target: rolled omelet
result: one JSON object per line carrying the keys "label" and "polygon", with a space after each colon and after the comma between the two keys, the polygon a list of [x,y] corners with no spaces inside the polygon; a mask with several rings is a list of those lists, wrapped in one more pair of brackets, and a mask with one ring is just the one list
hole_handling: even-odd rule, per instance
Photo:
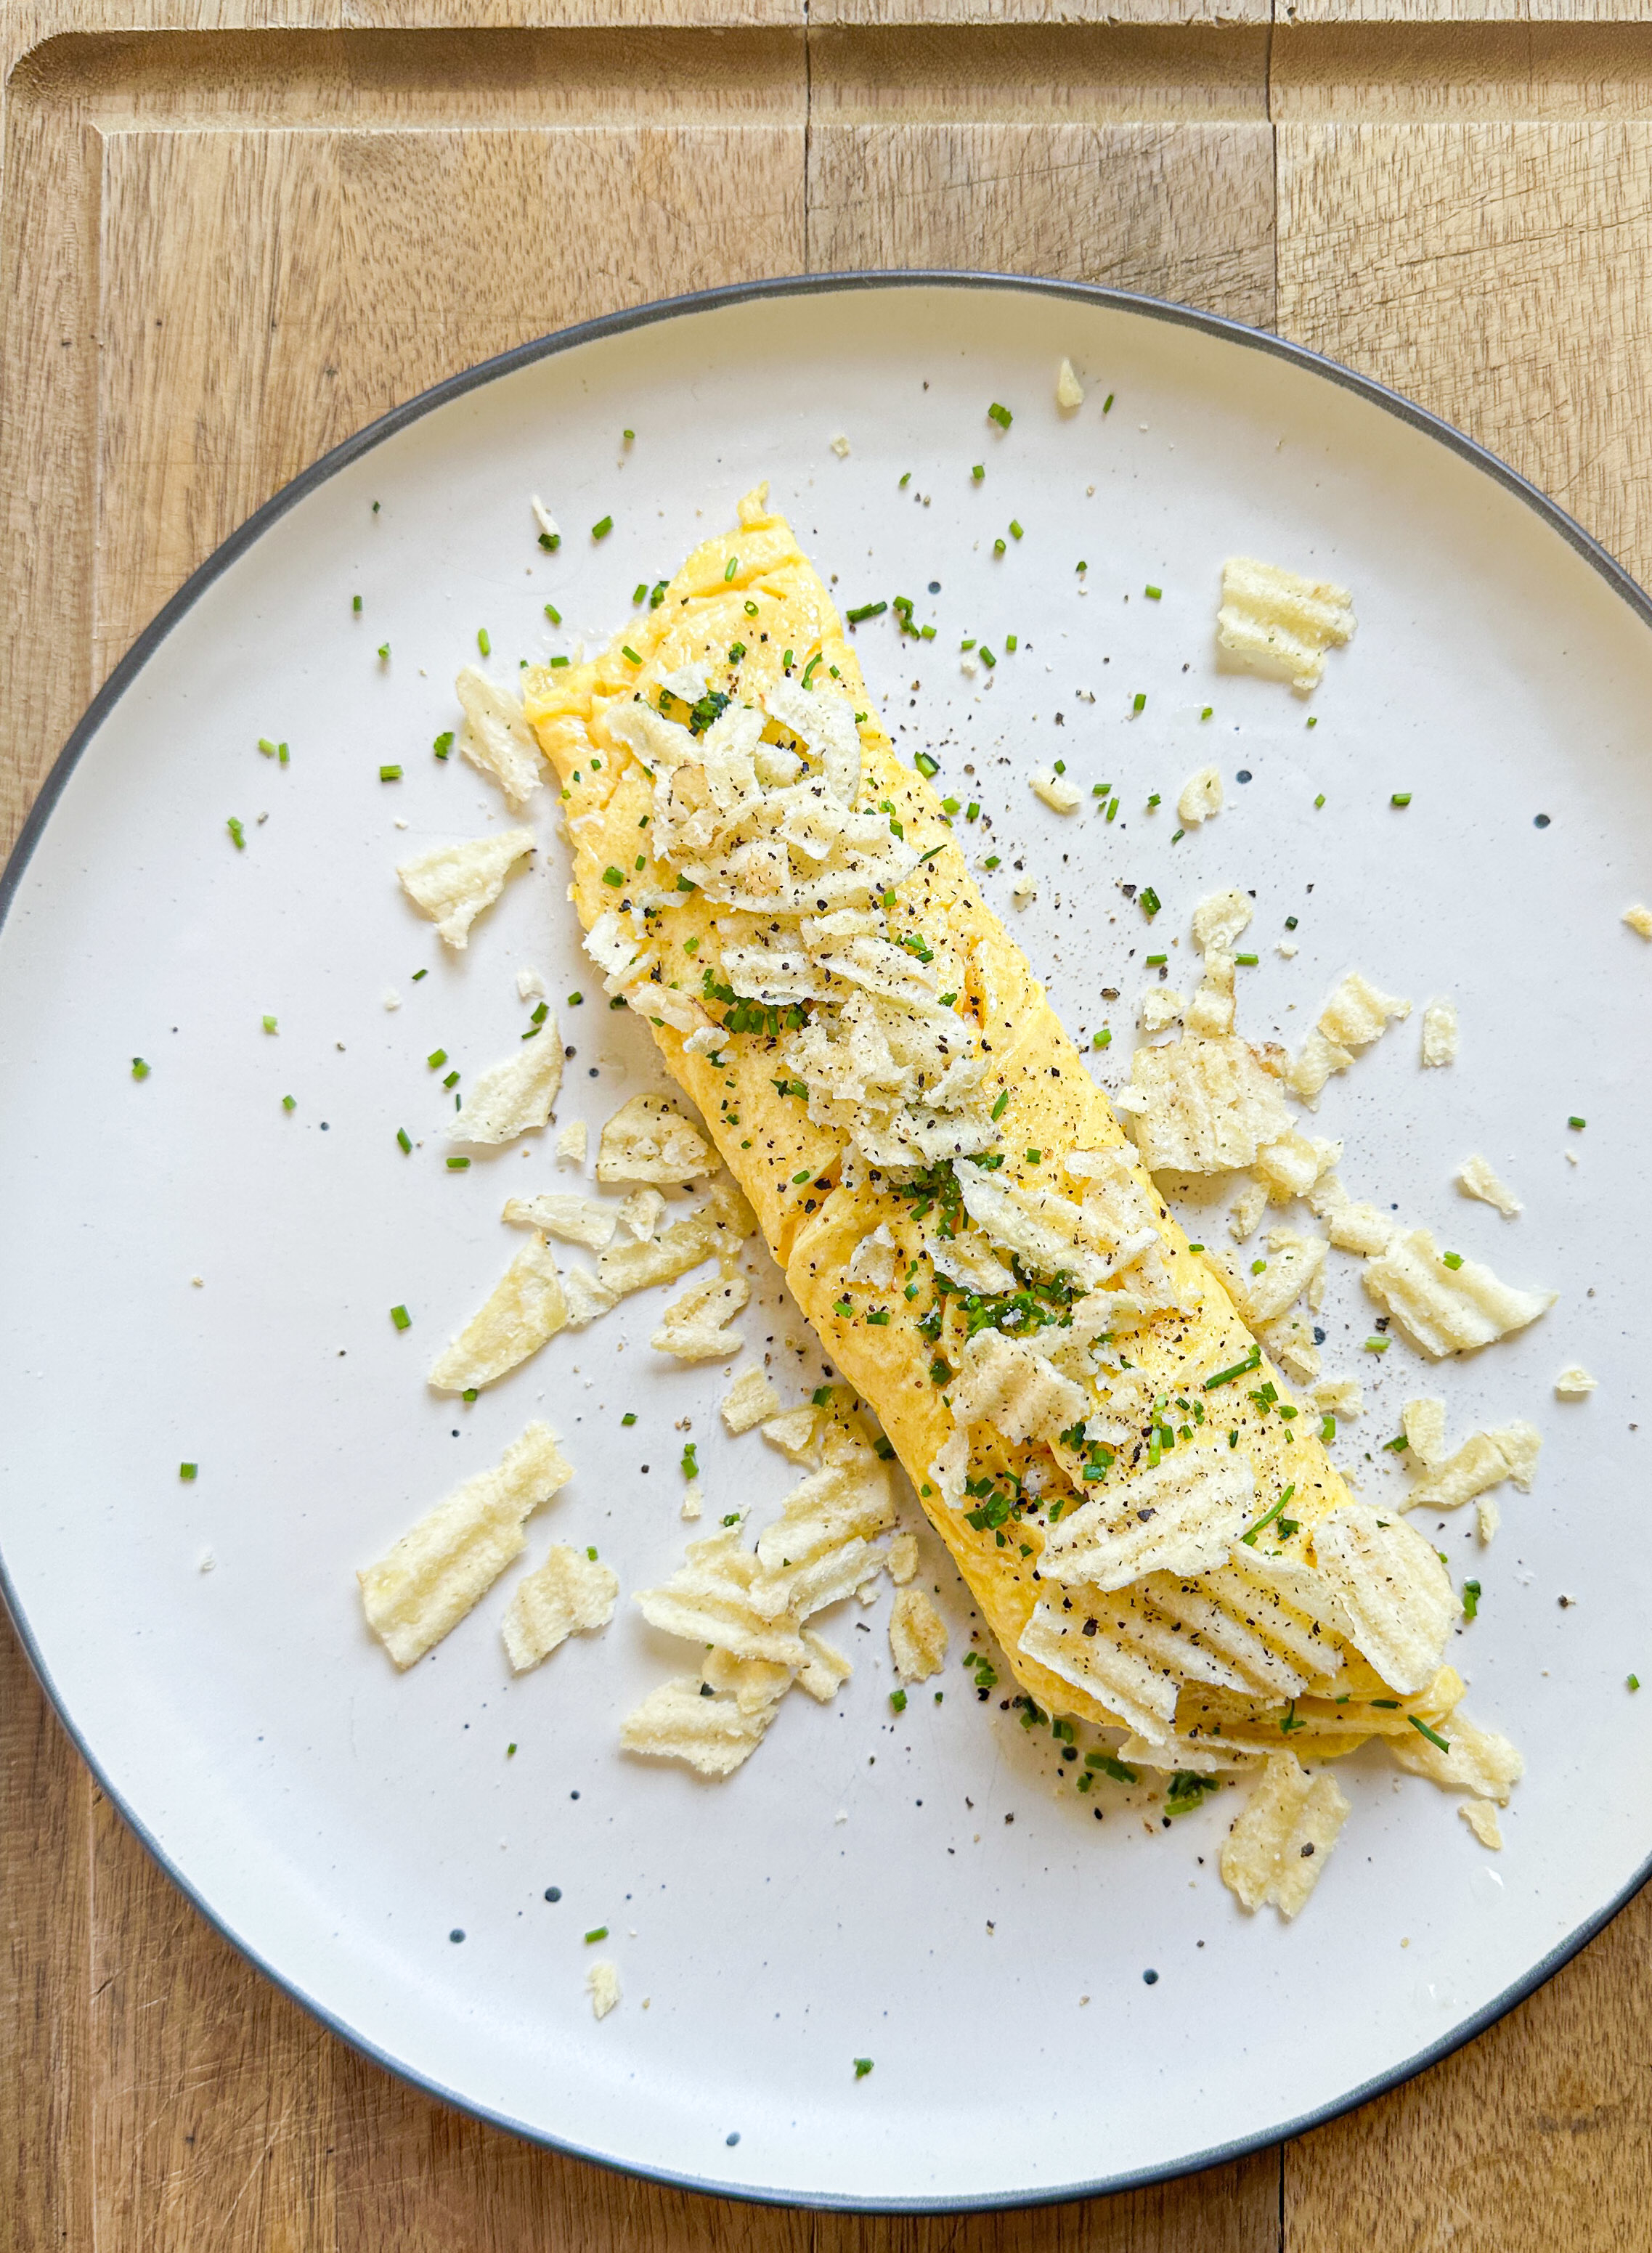
{"label": "rolled omelet", "polygon": [[876,1415],[1026,1691],[1043,1710],[1125,1726],[1132,1758],[1182,1770],[1248,1765],[1286,1748],[1325,1756],[1442,1720],[1462,1686],[1440,1662],[1457,1604],[1436,1552],[1405,1524],[1355,1503],[1304,1412],[1244,1324],[1219,1274],[1190,1249],[1021,952],[982,899],[931,783],[896,758],[831,596],[762,488],[740,503],[738,527],[694,550],[656,606],[592,661],[527,675],[525,712],[561,782],[576,906],[609,990],[648,1020],[667,1066],[694,1103],[823,1344]]}

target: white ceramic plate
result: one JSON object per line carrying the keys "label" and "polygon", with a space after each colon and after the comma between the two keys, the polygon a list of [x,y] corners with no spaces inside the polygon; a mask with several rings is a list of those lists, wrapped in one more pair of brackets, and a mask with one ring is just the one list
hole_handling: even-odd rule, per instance
{"label": "white ceramic plate", "polygon": [[[1652,884],[1652,644],[1644,598],[1563,517],[1463,441],[1337,369],[1211,319],[1065,285],[900,280],[777,285],[626,316],[530,348],[419,400],[324,462],[220,551],[122,664],[64,757],[0,895],[1,1223],[0,1526],[10,1601],[50,1691],[105,1785],[182,1887],[259,1964],[351,2040],[476,2112],[613,2164],[738,2195],[919,2208],[1061,2197],[1201,2165],[1321,2118],[1445,2052],[1537,1983],[1628,1895],[1652,1848],[1647,1714],[1624,1678],[1652,1671],[1642,1458],[1649,952],[1618,919]],[[1498,1856],[1478,1847],[1445,1796],[1363,1758],[1343,1771],[1356,1809],[1319,1892],[1296,1926],[1241,1912],[1214,1874],[1230,1798],[1165,1828],[1145,1796],[1060,1786],[1049,1738],[965,1685],[968,1605],[925,1537],[953,1632],[953,1664],[893,1718],[883,1608],[826,1624],[861,1663],[833,1710],[794,1698],[748,1768],[719,1787],[617,1753],[617,1717],[685,1659],[631,1612],[512,1682],[498,1636],[508,1578],[426,1664],[399,1678],[362,1627],[352,1573],[540,1412],[563,1433],[578,1476],[530,1532],[597,1544],[633,1591],[680,1558],[680,1419],[691,1417],[712,1510],[777,1501],[788,1468],[756,1435],[730,1442],[714,1415],[726,1378],[650,1354],[657,1293],[549,1350],[468,1409],[425,1392],[428,1360],[505,1264],[502,1193],[558,1185],[546,1137],[448,1172],[435,1048],[471,1077],[516,1044],[519,965],[588,992],[548,791],[534,808],[545,851],[454,958],[398,894],[394,860],[509,818],[471,767],[430,756],[484,625],[497,672],[604,632],[763,476],[847,605],[907,593],[937,638],[898,640],[886,612],[858,642],[882,707],[993,819],[993,892],[1074,1027],[1115,1030],[1104,1075],[1124,1076],[1145,952],[1181,946],[1197,897],[1234,882],[1258,896],[1240,1028],[1294,1042],[1345,968],[1461,1009],[1461,1062],[1421,1072],[1414,1016],[1328,1091],[1318,1130],[1346,1137],[1345,1180],[1560,1302],[1522,1336],[1443,1372],[1359,1350],[1373,1314],[1343,1259],[1323,1316],[1328,1369],[1364,1378],[1373,1406],[1338,1448],[1381,1496],[1402,1400],[1443,1390],[1453,1426],[1530,1414],[1547,1437],[1539,1483],[1482,1553],[1462,1512],[1438,1538],[1486,1598],[1455,1649],[1475,1715],[1512,1732],[1530,1755]],[[1328,575],[1355,589],[1361,628],[1312,704],[1213,663],[1219,564],[1237,550]],[[657,1075],[642,1028],[596,1003],[561,1011],[570,1061],[559,1118],[601,1119]],[[744,1327],[791,1398],[819,1380],[822,1357],[771,1280]],[[1119,795],[1118,820],[1047,814],[1025,777],[1052,757]],[[1207,758],[1225,771],[1230,810],[1174,846],[1174,794]],[[1512,1225],[1450,1185],[1476,1148],[1525,1196]],[[618,1960],[625,1999],[598,2025],[581,1984],[592,1953]],[[1588,1403],[1558,1405],[1553,1374],[1579,1358],[1600,1378]],[[568,529],[554,557],[535,545],[533,491]],[[1070,418],[1052,400],[1063,353],[1090,387]],[[1152,882],[1166,903],[1152,935],[1119,884]],[[1041,897],[1019,920],[1007,894],[1023,858]],[[960,670],[964,637],[994,647],[996,671]]]}

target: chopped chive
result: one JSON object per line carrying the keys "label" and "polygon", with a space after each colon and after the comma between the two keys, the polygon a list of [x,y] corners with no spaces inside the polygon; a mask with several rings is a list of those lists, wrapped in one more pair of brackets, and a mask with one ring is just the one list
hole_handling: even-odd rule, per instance
{"label": "chopped chive", "polygon": [[459,1071],[456,1069],[446,1075],[443,1082],[443,1088],[450,1092],[457,1084],[460,1077]]}
{"label": "chopped chive", "polygon": [[1103,403],[1102,412],[1104,415],[1110,411],[1114,401],[1115,394],[1109,393]]}
{"label": "chopped chive", "polygon": [[638,582],[633,591],[632,601],[634,605],[640,604],[645,598],[647,592],[646,582]]}
{"label": "chopped chive", "polygon": [[897,1688],[889,1694],[889,1705],[893,1712],[898,1714],[906,1711],[908,1701],[907,1693],[903,1688]]}
{"label": "chopped chive", "polygon": [[587,1931],[583,1936],[585,1944],[593,1944],[609,1937],[610,1927],[603,1925]]}
{"label": "chopped chive", "polygon": [[1252,952],[1237,954],[1233,958],[1237,966],[1258,966],[1259,958],[1258,954]]}
{"label": "chopped chive", "polygon": [[488,630],[484,627],[477,630],[477,640],[479,652],[484,657],[491,655],[491,638]]}
{"label": "chopped chive", "polygon": [[1363,1343],[1363,1350],[1378,1355],[1385,1353],[1389,1349],[1391,1342],[1387,1336],[1377,1336],[1367,1338]]}
{"label": "chopped chive", "polygon": [[131,1060],[131,1076],[134,1080],[141,1082],[150,1076],[151,1067],[143,1057],[135,1056]]}
{"label": "chopped chive", "polygon": [[638,1420],[636,1412],[625,1412],[622,1417],[622,1425],[625,1427],[630,1427],[634,1426]]}
{"label": "chopped chive", "polygon": [[810,1169],[805,1169],[795,1174],[791,1178],[792,1186],[798,1186],[809,1182],[812,1177]]}
{"label": "chopped chive", "polygon": [[284,766],[289,763],[288,743],[283,739],[278,743],[276,748],[277,761],[280,765]]}
{"label": "chopped chive", "polygon": [[551,603],[547,602],[544,606],[544,613],[554,625],[560,625],[562,622],[561,611]]}
{"label": "chopped chive", "polygon": [[592,526],[590,536],[594,541],[599,541],[604,538],[612,531],[613,520],[611,514],[603,517]]}
{"label": "chopped chive", "polygon": [[1145,958],[1146,966],[1159,966],[1168,964],[1168,954],[1161,952],[1155,954],[1150,954]]}
{"label": "chopped chive", "polygon": [[610,865],[604,871],[602,880],[604,884],[613,888],[622,888],[624,881],[620,870]]}
{"label": "chopped chive", "polygon": [[1257,1537],[1271,1522],[1279,1517],[1294,1493],[1294,1482],[1286,1488],[1273,1505],[1239,1538],[1244,1545],[1254,1546]]}
{"label": "chopped chive", "polygon": [[847,624],[854,624],[872,617],[883,613],[889,607],[886,600],[877,600],[849,610],[846,614]]}
{"label": "chopped chive", "polygon": [[874,2068],[874,2061],[869,2058],[856,2058],[853,2061],[854,2066],[854,2076],[857,2081],[867,2076]]}
{"label": "chopped chive", "polygon": [[1009,1089],[1005,1089],[1000,1093],[993,1106],[991,1115],[994,1121],[1000,1118],[1009,1101]]}
{"label": "chopped chive", "polygon": [[1443,1265],[1453,1271],[1460,1270],[1463,1265],[1463,1255],[1454,1252],[1447,1252],[1442,1255]]}
{"label": "chopped chive", "polygon": [[284,1095],[282,1099],[282,1109],[289,1113],[296,1109],[296,1099],[290,1095]]}
{"label": "chopped chive", "polygon": [[912,472],[903,473],[897,482],[897,489],[903,491],[910,482]]}
{"label": "chopped chive", "polygon": [[1319,1437],[1322,1445],[1328,1445],[1336,1436],[1337,1425],[1335,1414],[1328,1412],[1321,1416]]}
{"label": "chopped chive", "polygon": [[1150,920],[1161,910],[1162,903],[1154,889],[1150,885],[1142,888],[1139,896],[1140,904]]}
{"label": "chopped chive", "polygon": [[993,401],[989,407],[986,415],[1002,429],[1007,431],[1011,426],[1013,420],[1012,413],[1000,402]]}
{"label": "chopped chive", "polygon": [[1476,1617],[1482,1590],[1481,1582],[1477,1580],[1466,1580],[1463,1586],[1462,1608],[1464,1616],[1469,1620]]}
{"label": "chopped chive", "polygon": [[1098,1050],[1105,1050],[1111,1043],[1112,1036],[1110,1029],[1104,1028],[1095,1033],[1092,1041],[1092,1049]]}
{"label": "chopped chive", "polygon": [[448,1170],[462,1170],[468,1169],[471,1161],[469,1157],[450,1155],[445,1161]]}
{"label": "chopped chive", "polygon": [[276,753],[276,743],[270,739],[261,737],[257,740],[257,747],[261,753],[268,757],[274,757]]}
{"label": "chopped chive", "polygon": [[245,849],[244,826],[238,817],[229,817],[227,823],[227,832],[237,851]]}
{"label": "chopped chive", "polygon": [[1567,1124],[1569,1128],[1574,1131],[1581,1131],[1585,1129],[1586,1123],[1584,1118],[1576,1115],[1568,1117]]}
{"label": "chopped chive", "polygon": [[738,555],[731,555],[725,568],[723,575],[725,582],[732,581],[736,573],[738,566]]}
{"label": "chopped chive", "polygon": [[979,482],[983,480],[986,473],[984,464],[978,464],[972,466],[971,475],[972,481]]}
{"label": "chopped chive", "polygon": [[264,1014],[261,1018],[262,1029],[268,1035],[275,1035],[279,1029],[276,1016]]}
{"label": "chopped chive", "polygon": [[382,783],[394,782],[402,778],[403,770],[400,764],[381,764],[379,769],[379,778]]}
{"label": "chopped chive", "polygon": [[1143,589],[1147,598],[1155,601],[1161,600],[1162,596],[1162,589],[1158,586],[1148,584]]}
{"label": "chopped chive", "polygon": [[1414,1713],[1406,1717],[1412,1726],[1438,1748],[1443,1752],[1449,1753],[1451,1747],[1448,1740]]}
{"label": "chopped chive", "polygon": [[1008,528],[1011,536],[1018,541],[1024,537],[1023,528],[1017,520],[1011,519]]}
{"label": "chopped chive", "polygon": [[981,661],[990,670],[995,668],[997,659],[994,653],[983,643],[979,647],[979,653]]}
{"label": "chopped chive", "polygon": [[198,1464],[192,1461],[180,1462],[178,1468],[179,1480],[191,1483],[196,1480],[198,1473]]}
{"label": "chopped chive", "polygon": [[993,543],[993,551],[995,555],[1001,555],[1007,552],[1007,542],[1001,538],[996,538]]}
{"label": "chopped chive", "polygon": [[411,1317],[405,1305],[396,1305],[390,1309],[390,1317],[395,1329],[399,1331],[404,1331],[410,1327]]}
{"label": "chopped chive", "polygon": [[443,731],[434,739],[433,745],[434,756],[439,760],[445,761],[450,756],[455,738],[453,731]]}
{"label": "chopped chive", "polygon": [[1391,797],[1391,805],[1397,808],[1405,808],[1412,803],[1412,793],[1409,792],[1393,793]]}
{"label": "chopped chive", "polygon": [[1630,1673],[1626,1679],[1626,1687],[1632,1691],[1637,1691],[1641,1687],[1637,1674]]}
{"label": "chopped chive", "polygon": [[359,594],[352,596],[352,612],[358,614],[361,613],[363,607],[363,597]]}
{"label": "chopped chive", "polygon": [[1008,653],[1015,653],[1018,648],[1018,637],[1013,633],[1006,637],[1006,649]]}
{"label": "chopped chive", "polygon": [[622,647],[622,653],[632,665],[640,665],[644,659],[627,644]]}
{"label": "chopped chive", "polygon": [[1146,708],[1147,700],[1145,693],[1137,692],[1133,698],[1133,713],[1139,714]]}
{"label": "chopped chive", "polygon": [[377,654],[380,661],[386,663],[389,661],[391,652],[390,645],[387,641],[378,647]]}
{"label": "chopped chive", "polygon": [[555,552],[561,546],[561,533],[548,534],[542,531],[538,534],[538,544],[547,552]]}
{"label": "chopped chive", "polygon": [[439,1047],[436,1050],[430,1052],[427,1057],[428,1067],[434,1070],[438,1069],[448,1061],[448,1052]]}
{"label": "chopped chive", "polygon": [[411,982],[417,982],[429,975],[428,969],[422,968],[413,974]]}
{"label": "chopped chive", "polygon": [[758,615],[758,605],[754,600],[747,599],[743,603],[743,610],[745,615],[755,617]]}
{"label": "chopped chive", "polygon": [[790,673],[793,664],[794,652],[789,649],[784,652],[783,658],[783,669]]}
{"label": "chopped chive", "polygon": [[931,780],[939,771],[939,763],[926,751],[919,751],[916,756],[914,764],[919,772]]}
{"label": "chopped chive", "polygon": [[553,655],[549,660],[549,666],[553,668],[565,667],[569,665],[570,659],[565,655]]}
{"label": "chopped chive", "polygon": [[405,1128],[398,1127],[396,1140],[404,1154],[410,1154],[413,1147],[411,1140]]}

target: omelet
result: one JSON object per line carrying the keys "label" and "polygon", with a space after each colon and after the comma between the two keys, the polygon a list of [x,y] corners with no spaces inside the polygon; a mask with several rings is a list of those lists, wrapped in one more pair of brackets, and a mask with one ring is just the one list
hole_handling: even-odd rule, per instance
{"label": "omelet", "polygon": [[1458,1604],[1437,1552],[1403,1521],[1360,1505],[1327,1456],[1319,1426],[1245,1327],[1222,1274],[1189,1245],[1023,956],[981,896],[931,780],[896,758],[829,591],[762,488],[741,502],[736,527],[696,548],[654,606],[594,659],[526,675],[526,717],[560,781],[576,908],[610,993],[647,1020],[667,1067],[692,1099],[821,1342],[877,1418],[1021,1685],[1041,1712],[1123,1726],[1128,1757],[1181,1772],[1244,1767],[1305,1747],[1324,1758],[1376,1735],[1434,1742],[1463,1685],[1441,1662]]}

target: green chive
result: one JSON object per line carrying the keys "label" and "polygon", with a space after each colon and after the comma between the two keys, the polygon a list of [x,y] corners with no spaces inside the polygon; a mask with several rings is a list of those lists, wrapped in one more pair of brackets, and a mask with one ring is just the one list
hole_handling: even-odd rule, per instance
{"label": "green chive", "polygon": [[992,420],[1002,429],[1007,431],[1011,426],[1013,420],[1012,413],[1000,403],[994,401],[987,410],[988,419]]}
{"label": "green chive", "polygon": [[245,849],[244,826],[239,818],[229,817],[227,823],[227,832],[237,851]]}
{"label": "green chive", "polygon": [[484,627],[477,631],[477,640],[479,652],[484,657],[491,655],[491,638],[488,630]]}
{"label": "green chive", "polygon": [[892,1711],[897,1714],[905,1712],[908,1703],[907,1694],[904,1689],[899,1688],[889,1693],[889,1705]]}
{"label": "green chive", "polygon": [[625,1427],[630,1427],[634,1426],[638,1420],[636,1412],[627,1412],[622,1415],[622,1425]]}
{"label": "green chive", "polygon": [[587,1931],[584,1935],[584,1943],[589,1945],[600,1942],[609,1936],[610,1928],[604,1925]]}
{"label": "green chive", "polygon": [[1375,1354],[1380,1355],[1388,1351],[1391,1342],[1389,1338],[1384,1336],[1369,1336],[1363,1343],[1363,1350]]}
{"label": "green chive", "polygon": [[729,558],[723,575],[725,582],[732,581],[736,573],[738,566],[738,558],[736,555],[731,555]]}
{"label": "green chive", "polygon": [[994,1121],[1001,1117],[1009,1102],[1009,1090],[1007,1088],[1002,1091],[993,1106],[991,1115]]}
{"label": "green chive", "polygon": [[845,614],[847,623],[852,625],[886,611],[889,606],[886,600],[877,600],[851,610]]}
{"label": "green chive", "polygon": [[914,763],[918,771],[931,780],[939,771],[939,764],[928,752],[921,751],[917,754]]}
{"label": "green chive", "polygon": [[404,1127],[398,1127],[396,1140],[404,1154],[410,1154],[413,1147],[411,1140]]}
{"label": "green chive", "polygon": [[1570,1116],[1567,1120],[1568,1127],[1574,1131],[1581,1131],[1585,1128],[1586,1122],[1582,1117],[1575,1116]]}
{"label": "green chive", "polygon": [[439,760],[444,761],[449,757],[455,739],[453,731],[444,731],[435,738],[433,743],[434,756]]}
{"label": "green chive", "polygon": [[611,514],[603,517],[592,526],[590,536],[594,541],[599,541],[604,538],[612,531],[613,520]]}
{"label": "green chive", "polygon": [[1476,1617],[1481,1593],[1481,1585],[1478,1580],[1467,1580],[1463,1586],[1462,1609],[1465,1617],[1470,1619]]}
{"label": "green chive", "polygon": [[1638,1676],[1631,1672],[1626,1678],[1626,1687],[1632,1691],[1639,1691],[1640,1685]]}
{"label": "green chive", "polygon": [[747,599],[743,604],[743,610],[746,615],[755,617],[758,615],[758,605],[754,600]]}
{"label": "green chive", "polygon": [[442,1048],[429,1053],[426,1059],[429,1069],[436,1070],[448,1061],[447,1052]]}
{"label": "green chive", "polygon": [[285,1095],[282,1099],[282,1108],[289,1113],[296,1109],[296,1099],[289,1095]]}
{"label": "green chive", "polygon": [[1146,694],[1138,692],[1134,694],[1133,701],[1133,713],[1139,714],[1145,709],[1147,701]]}
{"label": "green chive", "polygon": [[1024,535],[1023,528],[1018,520],[1011,519],[1008,528],[1011,536],[1019,541]]}
{"label": "green chive", "polygon": [[621,872],[610,865],[604,870],[602,880],[603,883],[613,888],[622,888],[624,881]]}
{"label": "green chive", "polygon": [[1105,1050],[1111,1043],[1111,1029],[1104,1027],[1093,1036],[1092,1048],[1098,1050]]}
{"label": "green chive", "polygon": [[1463,1255],[1454,1252],[1447,1252],[1442,1255],[1442,1262],[1449,1269],[1455,1271],[1460,1269],[1463,1265]]}
{"label": "green chive", "polygon": [[404,1331],[410,1327],[411,1317],[405,1305],[396,1305],[390,1311],[390,1317],[395,1329],[399,1331]]}
{"label": "green chive", "polygon": [[196,1480],[198,1473],[198,1464],[190,1461],[178,1464],[178,1475],[180,1480],[186,1482],[192,1482]]}
{"label": "green chive", "polygon": [[1139,896],[1140,903],[1150,920],[1161,911],[1161,903],[1159,896],[1152,886],[1147,886],[1142,889]]}
{"label": "green chive", "polygon": [[1448,1740],[1415,1714],[1408,1714],[1406,1718],[1413,1727],[1428,1740],[1443,1752],[1449,1753],[1451,1747]]}
{"label": "green chive", "polygon": [[853,2061],[854,2075],[857,2081],[865,2077],[871,2073],[874,2068],[874,2061],[869,2058],[857,2058]]}
{"label": "green chive", "polygon": [[377,655],[381,662],[387,663],[390,658],[391,651],[389,643],[387,641],[378,647]]}
{"label": "green chive", "polygon": [[1015,653],[1018,648],[1018,637],[1013,633],[1006,637],[1006,649],[1008,653]]}
{"label": "green chive", "polygon": [[257,747],[261,753],[268,757],[274,757],[276,753],[276,744],[273,740],[261,737],[257,741]]}
{"label": "green chive", "polygon": [[1391,797],[1391,806],[1400,809],[1407,806],[1412,803],[1412,793],[1409,792],[1393,793]]}
{"label": "green chive", "polygon": [[382,783],[394,782],[402,778],[403,770],[400,764],[381,764],[379,769],[379,778]]}
{"label": "green chive", "polygon": [[639,654],[628,645],[622,646],[622,653],[631,664],[639,666],[643,661]]}
{"label": "green chive", "polygon": [[352,596],[352,612],[359,614],[363,610],[363,597],[358,593]]}
{"label": "green chive", "polygon": [[460,1170],[468,1169],[471,1161],[467,1156],[450,1156],[446,1159],[446,1165],[449,1170]]}
{"label": "green chive", "polygon": [[134,1080],[141,1082],[150,1076],[151,1067],[143,1057],[135,1056],[131,1060],[131,1076]]}

